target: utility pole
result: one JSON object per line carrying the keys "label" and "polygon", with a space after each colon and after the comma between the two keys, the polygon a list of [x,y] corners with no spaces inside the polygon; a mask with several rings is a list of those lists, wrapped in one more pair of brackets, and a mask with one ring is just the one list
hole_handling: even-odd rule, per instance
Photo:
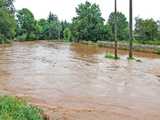
{"label": "utility pole", "polygon": [[114,21],[114,32],[115,46],[115,59],[119,58],[118,57],[118,44],[117,31],[117,0],[115,0],[115,8]]}
{"label": "utility pole", "polygon": [[133,58],[133,5],[132,0],[129,0],[129,40],[130,38],[129,43],[129,58]]}

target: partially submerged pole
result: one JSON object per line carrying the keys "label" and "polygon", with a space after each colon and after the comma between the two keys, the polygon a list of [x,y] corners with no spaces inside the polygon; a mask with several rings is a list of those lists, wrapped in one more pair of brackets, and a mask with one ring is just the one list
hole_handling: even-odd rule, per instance
{"label": "partially submerged pole", "polygon": [[119,58],[118,57],[118,44],[117,31],[117,0],[115,0],[115,8],[114,21],[114,32],[115,46],[115,59]]}
{"label": "partially submerged pole", "polygon": [[133,5],[132,0],[129,0],[129,58],[133,58]]}

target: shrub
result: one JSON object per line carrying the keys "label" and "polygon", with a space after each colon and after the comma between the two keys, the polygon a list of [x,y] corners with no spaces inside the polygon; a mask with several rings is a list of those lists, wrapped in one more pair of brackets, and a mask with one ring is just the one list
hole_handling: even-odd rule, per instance
{"label": "shrub", "polygon": [[29,36],[29,38],[26,38],[28,39],[26,40],[33,41],[37,39],[35,34],[33,33],[32,32]]}
{"label": "shrub", "polygon": [[23,34],[18,36],[15,38],[19,41],[25,41],[27,37],[27,34]]}
{"label": "shrub", "polygon": [[66,28],[63,33],[64,34],[64,38],[65,42],[70,42],[71,40],[71,35],[72,37],[71,32],[69,28]]}
{"label": "shrub", "polygon": [[0,120],[43,120],[42,113],[41,115],[42,111],[41,110],[37,108],[30,105],[29,105],[23,101],[14,97],[10,97],[4,96],[6,97],[0,97]]}
{"label": "shrub", "polygon": [[6,39],[3,35],[0,34],[0,44],[5,43]]}

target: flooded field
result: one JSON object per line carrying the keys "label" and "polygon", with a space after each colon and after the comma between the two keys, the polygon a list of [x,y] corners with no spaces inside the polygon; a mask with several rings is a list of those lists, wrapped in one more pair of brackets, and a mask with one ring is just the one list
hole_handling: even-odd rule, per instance
{"label": "flooded field", "polygon": [[5,93],[22,97],[31,103],[47,109],[49,116],[54,120],[160,120],[160,56],[153,54],[138,52],[134,54],[141,59],[141,62],[131,61],[127,61],[127,51],[119,51],[121,55],[121,60],[116,61],[110,60],[104,58],[106,51],[112,51],[112,49],[102,48],[94,46],[90,46],[79,44],[51,43],[43,41],[39,41],[37,42],[17,42],[12,45],[0,46],[0,89],[1,93]]}

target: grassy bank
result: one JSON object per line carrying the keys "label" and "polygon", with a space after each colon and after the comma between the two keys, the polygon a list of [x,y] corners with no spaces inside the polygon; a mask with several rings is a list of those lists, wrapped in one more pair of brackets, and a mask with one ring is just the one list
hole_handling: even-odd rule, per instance
{"label": "grassy bank", "polygon": [[14,97],[10,97],[6,96],[4,97],[0,97],[0,120],[43,120],[42,111],[39,109],[28,104],[24,101],[20,99]]}
{"label": "grassy bank", "polygon": [[160,45],[160,40],[134,40],[133,42],[136,44],[150,45],[156,45],[154,46]]}
{"label": "grassy bank", "polygon": [[[160,45],[155,45],[143,44],[135,42],[134,43],[133,48],[135,51],[148,52],[159,54],[160,54]],[[101,47],[105,47],[114,48],[114,42],[102,41],[97,41],[97,43],[94,43],[90,41],[82,41],[81,43],[86,44],[88,44],[92,45],[90,44],[96,45]],[[124,42],[122,41],[118,43],[118,48],[124,50],[128,50],[128,46],[129,46],[127,42]]]}

